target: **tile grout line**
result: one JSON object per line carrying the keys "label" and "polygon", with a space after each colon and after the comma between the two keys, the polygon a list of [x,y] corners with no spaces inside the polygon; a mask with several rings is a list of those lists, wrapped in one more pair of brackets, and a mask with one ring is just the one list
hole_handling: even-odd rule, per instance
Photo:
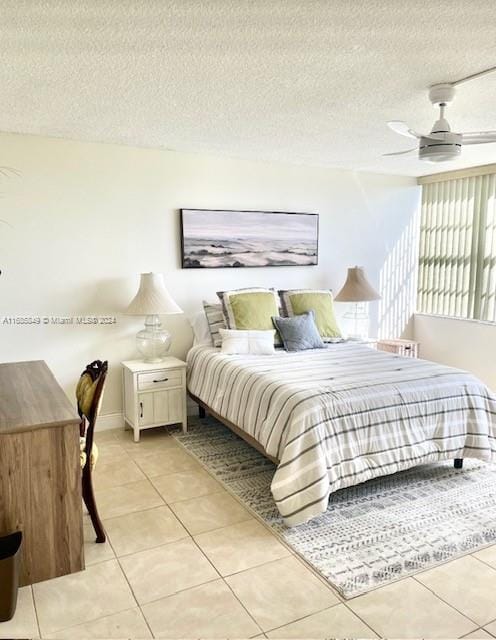
{"label": "tile grout line", "polygon": [[[127,583],[138,608],[143,618],[152,638],[156,638],[153,632],[144,612],[143,611],[141,603],[139,603],[136,595],[131,585],[123,567],[120,561],[119,556],[116,555],[116,559],[123,575]],[[144,473],[145,477],[159,496],[165,505],[177,520],[177,518],[174,513],[155,487],[146,473],[142,471]],[[191,537],[188,530],[185,528],[187,535],[184,539]],[[111,545],[114,552],[115,553],[113,546]],[[149,604],[148,602],[143,604]],[[158,545],[161,546],[166,546],[164,545]],[[161,599],[160,597],[157,601]],[[109,542],[110,544],[110,537]]]}
{"label": "tile grout line", "polygon": [[[123,613],[132,609],[139,608],[139,604],[138,604],[134,593],[131,588],[131,592],[136,604],[136,606],[116,611],[97,618],[93,618],[69,627],[66,627],[54,630],[48,633],[48,635],[58,634],[68,629],[71,629],[78,626],[95,622],[104,618]],[[88,569],[99,564],[108,563],[116,561],[118,562],[118,557],[110,558],[103,561],[88,566],[90,567],[85,567],[85,571],[76,572],[76,574],[83,573]],[[61,578],[63,578],[66,576],[59,576],[56,578],[47,580],[42,582],[47,582]],[[124,573],[119,563],[118,563],[121,570],[127,583],[127,578]],[[43,640],[43,636],[41,634],[41,628],[40,630],[40,637]],[[73,574],[65,574],[68,575],[75,575]]]}
{"label": "tile grout line", "polygon": [[[287,547],[294,556],[308,569],[330,589],[333,594],[337,596],[340,601],[346,604],[346,600],[352,600],[369,592],[359,593],[354,596],[346,599],[331,582],[314,567],[295,549],[281,536],[255,511],[249,506],[243,502],[239,496],[234,493],[234,491],[215,475],[213,470],[209,467],[193,452],[188,449],[181,441],[182,431],[171,432],[171,435],[182,448],[200,464],[203,469],[212,477],[219,482],[230,495],[235,499],[256,519],[282,544]],[[412,574],[403,576],[389,584],[400,582],[409,578],[413,578],[437,567],[442,566],[463,557],[469,557],[481,550],[493,546],[489,544],[481,549],[477,549],[469,553],[456,556],[430,568],[424,568]],[[378,585],[369,591],[378,591],[388,585]],[[199,423],[196,415],[192,415],[195,424]],[[461,614],[468,619],[472,621],[468,616]],[[482,562],[486,563],[478,558],[475,558]],[[457,610],[454,606],[453,609]]]}
{"label": "tile grout line", "polygon": [[[163,543],[149,547],[139,549],[130,553],[121,554],[119,555],[115,554],[115,558],[109,558],[96,562],[92,563],[90,566],[104,562],[110,559],[126,559],[138,554],[154,550],[171,545],[178,542],[183,541],[187,538],[192,537],[186,530],[186,534],[179,538]],[[134,512],[137,513],[143,513],[141,512]]]}
{"label": "tile grout line", "polygon": [[135,593],[125,572],[118,557],[116,555],[116,560],[129,588],[139,610],[151,635],[152,638],[156,638],[155,637],[149,624],[147,619],[142,610]]}
{"label": "tile grout line", "polygon": [[[473,554],[469,555],[484,565],[496,571],[496,567],[495,567],[489,563],[484,560]],[[496,637],[493,633],[490,632],[485,629],[485,626],[492,624],[496,621],[496,617],[488,622],[484,623],[480,628],[488,633],[493,637]],[[488,548],[490,547],[485,547]]]}
{"label": "tile grout line", "polygon": [[138,607],[141,609],[149,605],[154,604],[167,599],[176,595],[184,593],[192,589],[206,585],[219,580],[219,577],[214,577],[204,582],[194,585],[179,589],[173,592],[145,602],[141,604],[138,603]]}
{"label": "tile grout line", "polygon": [[[220,578],[226,585],[233,594],[236,599],[247,612],[250,617],[254,620],[255,624],[259,625],[234,592],[229,584],[225,579],[226,577],[230,577],[244,572],[245,571],[255,568],[258,568],[265,565],[274,563],[282,559],[290,557],[295,557],[295,559],[300,560],[300,558],[295,556],[291,551],[290,547],[284,546],[284,548],[288,551],[288,555],[282,558],[278,558],[257,564],[253,566],[230,573],[225,576],[221,575],[219,571],[215,566],[210,560],[198,543],[195,538],[195,536],[202,535],[205,533],[212,533],[219,530],[247,522],[249,522],[252,520],[245,520],[220,527],[195,534],[190,533],[186,526],[175,513],[171,508],[170,504],[166,503],[166,505],[170,510],[172,515],[185,529],[186,535],[182,538],[165,543],[157,545],[143,549],[138,550],[131,553],[118,555],[113,547],[112,548],[115,554],[115,559],[126,558],[139,553],[164,547],[179,541],[188,538],[192,539],[195,544],[206,558],[220,577],[215,579],[216,580]],[[318,611],[312,613],[302,617],[297,620],[303,619],[309,616],[320,612],[338,605],[343,603],[339,599],[335,604]],[[179,590],[173,594],[170,594],[171,596],[176,594],[198,586],[202,586],[202,584],[207,584],[214,580],[210,580],[206,582],[183,589]],[[144,603],[146,605],[170,596],[164,596],[159,599]],[[153,507],[153,508],[141,510],[144,511],[149,511],[154,509],[163,508],[161,507]],[[272,538],[273,537],[279,542],[278,538],[269,530]],[[298,621],[294,620],[280,626],[285,626],[287,624]],[[307,565],[304,562],[300,563],[308,569]],[[123,516],[116,516],[113,518],[118,518]],[[320,576],[314,576],[322,580]],[[103,562],[108,561],[108,558],[107,560],[98,561]],[[329,585],[324,582],[325,587]],[[141,513],[139,512],[131,512],[134,513]],[[263,630],[259,627],[262,632],[263,634]],[[139,608],[142,606],[138,604]],[[212,493],[207,495],[213,495]],[[110,520],[111,518],[107,519]]]}
{"label": "tile grout line", "polygon": [[[242,502],[240,498],[229,489],[220,479],[216,477],[210,469],[198,458],[182,444],[179,439],[172,435],[179,448],[183,449],[191,458],[199,463],[200,467],[204,469],[219,485],[219,486],[234,498],[249,514],[253,516],[255,520],[261,523],[277,541],[283,544],[292,556],[296,558],[305,568],[310,570],[323,584],[329,588],[334,595],[337,595],[338,601],[335,605],[331,605],[331,607],[326,607],[318,612],[314,612],[303,617],[270,630],[269,632],[280,628],[297,621],[302,620],[322,611],[332,608],[338,604],[344,604],[347,609],[375,634],[376,634],[375,629],[368,624],[363,618],[354,611],[342,597],[341,594],[337,593],[328,580],[327,580],[313,569],[304,558],[303,558],[288,545],[285,540],[280,538],[257,513],[253,511],[246,505]],[[194,534],[190,533],[187,528],[176,513],[172,508],[171,504],[169,504],[158,490],[154,483],[154,478],[166,477],[174,474],[175,473],[183,473],[180,471],[162,474],[153,478],[147,475],[136,460],[134,460],[130,454],[126,450],[126,453],[129,457],[136,465],[145,476],[146,478],[152,485],[155,490],[160,496],[175,518],[185,527],[187,534],[199,548],[200,552],[206,557],[202,550],[194,538]],[[411,577],[418,583],[429,590],[437,599],[456,611],[466,619],[472,623],[477,625],[477,629],[468,633],[468,635],[484,627],[478,625],[474,620],[460,611],[448,602],[447,602],[431,589],[425,585],[419,580],[416,579],[415,575],[407,576],[404,579]],[[233,595],[257,626],[261,629],[257,622],[232,590],[229,584],[223,576],[220,577],[233,594]],[[217,527],[207,532],[201,532],[204,533],[208,533],[215,530],[224,528],[231,525],[226,525],[222,527]],[[478,558],[475,558],[482,563],[494,569],[495,568]],[[278,560],[276,559],[256,566],[262,566]],[[217,573],[219,573],[214,565],[210,561],[207,556],[207,559]],[[185,498],[182,500],[174,501],[176,502],[184,502],[190,498]],[[235,575],[243,571],[239,571],[229,575]],[[181,590],[175,593],[179,593],[187,590]],[[265,635],[265,631],[261,630],[263,635]],[[138,604],[139,608],[141,612],[141,605]],[[163,449],[167,452],[168,447]],[[120,561],[118,565],[122,568]],[[141,511],[150,510],[148,509],[143,509]],[[157,508],[156,506],[149,509]],[[144,619],[149,627],[148,622]],[[165,545],[157,545],[161,547]],[[492,624],[488,622],[484,624]],[[131,588],[134,598],[134,593]],[[187,470],[183,471],[187,473]],[[205,495],[211,495],[210,493]],[[119,517],[118,515],[113,517]],[[207,585],[208,583],[202,583]],[[201,586],[200,584],[195,586]]]}
{"label": "tile grout line", "polygon": [[[261,515],[249,506],[245,504],[237,494],[222,480],[215,475],[213,470],[194,453],[183,444],[180,439],[182,432],[179,432],[171,434],[180,447],[187,453],[215,480],[219,483],[228,494],[232,497],[255,519],[264,526],[279,543],[286,547],[289,551],[297,560],[329,589],[338,599],[341,603],[346,603],[346,599],[330,581],[322,574],[305,558],[294,548],[263,519]],[[387,585],[378,585],[372,590],[377,591]],[[362,592],[348,599],[349,600],[365,595]],[[412,576],[402,576],[397,582],[404,580]]]}
{"label": "tile grout line", "polygon": [[107,541],[113,552],[116,560],[121,571],[133,597],[135,601],[136,605],[139,609],[140,613],[144,620],[146,625],[150,632],[152,638],[154,638],[154,635],[141,609],[140,605],[132,587],[122,566],[118,556],[114,547],[112,543],[109,535],[105,529],[105,533]]}
{"label": "tile grout line", "polygon": [[[153,488],[157,491],[174,518],[179,522],[186,532],[186,536],[182,540],[188,538],[192,541],[214,570],[218,577],[213,579],[175,592],[152,601],[141,604],[139,603],[117,555],[116,558],[129,586],[141,613],[153,638],[155,637],[144,612],[143,613],[142,607],[189,590],[198,587],[214,582],[220,579],[228,588],[232,592],[234,597],[240,604],[250,618],[262,633],[264,632],[249,612],[239,600],[223,577],[217,569],[199,546],[192,534],[173,509],[172,507],[158,491],[158,490],[153,483],[153,479],[149,476],[141,469],[148,481],[152,484]],[[162,545],[158,545],[155,549],[161,546],[167,546],[167,544],[173,544],[173,542]],[[128,557],[134,554],[129,554],[126,556],[119,556],[122,557]],[[171,474],[163,474],[166,475],[173,475]]]}
{"label": "tile grout line", "polygon": [[229,584],[221,574],[201,548],[192,535],[192,540],[202,554],[207,560],[213,568],[216,571],[220,578],[230,591],[235,599],[238,601],[241,606],[246,612],[248,616],[252,619],[254,623],[263,634],[265,632],[260,626],[256,620],[241,601],[233,590]]}
{"label": "tile grout line", "polygon": [[[431,588],[423,583],[415,576],[411,576],[417,583],[425,588],[429,591],[439,600],[451,608],[469,621],[476,625],[479,629],[479,623],[471,618],[470,616],[462,612],[456,607],[452,604],[447,601],[437,593]],[[472,633],[473,631],[468,632]]]}
{"label": "tile grout line", "polygon": [[346,601],[345,600],[342,604],[354,615],[366,626],[368,627],[377,638],[381,638],[381,633],[380,633],[368,622],[359,614],[350,607]]}
{"label": "tile grout line", "polygon": [[[302,621],[315,615],[334,608],[339,606],[346,603],[338,602],[333,605],[318,610],[294,620],[288,622],[281,625],[277,627],[272,628],[264,632],[267,634],[295,623]],[[357,614],[346,607],[349,610],[368,628],[369,628],[376,637],[380,637],[371,626],[367,623]]]}
{"label": "tile grout line", "polygon": [[[140,608],[137,606],[126,609],[114,612],[114,613],[107,614],[98,618],[79,623],[75,625],[71,625],[70,627],[65,627],[56,631],[49,635],[64,633],[84,626],[90,624],[104,620],[111,617],[115,615],[119,615],[125,613],[129,611],[133,611]],[[44,636],[40,636],[41,640],[44,640]]]}
{"label": "tile grout line", "polygon": [[39,638],[42,638],[41,629],[39,621],[39,617],[35,599],[34,586],[30,585],[31,596],[34,610],[35,614],[36,623],[38,628],[38,634]]}
{"label": "tile grout line", "polygon": [[[333,594],[337,595],[338,599],[351,613],[355,615],[375,634],[380,637],[380,633],[376,632],[374,628],[357,614],[347,603],[341,594],[334,588],[332,584],[313,567],[295,550],[281,537],[277,535],[269,525],[262,519],[260,515],[244,504],[238,496],[223,482],[216,477],[211,469],[182,443],[179,438],[173,435],[180,446],[196,460],[207,472],[212,477],[222,485],[228,493],[234,497],[241,505],[269,530],[276,539],[284,544],[297,559],[330,589]],[[477,624],[476,622],[442,599],[436,593],[432,592],[434,596],[456,611],[461,615],[472,623]],[[409,577],[415,579],[415,575],[403,577],[400,581]],[[415,581],[424,586],[419,580]],[[358,594],[358,597],[364,594]]]}
{"label": "tile grout line", "polygon": [[[277,541],[288,549],[292,555],[296,558],[317,578],[343,603],[344,598],[332,584],[295,549],[267,523],[256,511],[244,503],[239,496],[234,493],[234,491],[215,475],[213,471],[197,456],[184,445],[176,435],[171,434],[181,448],[193,458],[213,479],[217,481],[226,492],[232,497],[255,519],[264,526]],[[179,431],[178,436],[182,435]]]}
{"label": "tile grout line", "polygon": [[[72,629],[76,627],[84,626],[86,624],[98,621],[109,617],[118,613],[122,613],[126,611],[133,610],[136,608],[140,611],[140,613],[144,620],[146,625],[149,630],[153,638],[154,636],[147,619],[142,610],[142,605],[138,601],[133,589],[129,581],[121,563],[120,559],[127,557],[134,554],[127,554],[123,556],[118,556],[109,536],[107,534],[109,546],[114,554],[114,557],[103,560],[93,563],[88,566],[91,566],[105,562],[109,562],[115,559],[128,585],[135,602],[135,606],[128,609],[122,611],[116,612],[102,616],[93,620],[89,620],[70,627],[65,628],[56,632]],[[246,612],[250,619],[252,619],[254,623],[260,631],[262,635],[266,636],[264,631],[239,599],[225,579],[219,572],[210,560],[199,546],[192,534],[191,535],[189,531],[185,526],[185,531],[186,535],[182,539],[190,538],[195,544],[199,549],[200,553],[204,556],[211,565],[216,573],[219,577],[212,580],[206,582],[199,585],[195,585],[186,589],[179,590],[173,594],[168,594],[171,596],[188,590],[195,587],[202,586],[202,584],[207,584],[210,582],[216,581],[220,578],[222,581],[233,595],[234,598],[239,602],[241,606]],[[183,526],[184,525],[175,512],[171,509],[170,505],[166,502],[164,498],[160,495],[164,503],[164,505],[161,505],[144,509],[137,511],[129,512],[132,513],[139,513],[142,511],[149,511],[155,509],[161,508],[165,505],[169,509],[171,515]],[[34,595],[34,591],[32,588],[31,594],[36,615],[36,619],[39,633],[41,638],[41,631],[37,614]],[[144,474],[146,479],[153,485],[155,490],[158,491],[153,484],[153,479],[148,476]],[[161,546],[166,546],[177,541],[173,541],[162,545],[158,545],[152,548],[157,548]],[[226,525],[223,527],[218,527],[205,533],[230,526],[234,525]],[[278,541],[278,537],[269,529],[271,537],[272,536]],[[108,520],[121,517],[129,514],[123,514],[120,516],[113,516],[112,518],[108,518]],[[335,605],[331,605],[331,607],[327,607],[321,610],[322,611],[337,605],[340,604],[339,600]],[[288,551],[292,556],[291,549],[288,545],[284,545]],[[155,602],[164,598],[162,597],[156,600],[150,601],[150,603]],[[291,621],[285,624],[289,624],[296,621]],[[269,563],[262,563],[262,565],[256,565],[261,566]],[[305,616],[299,619],[303,619],[309,616]],[[149,549],[144,549],[139,551],[145,551]],[[310,615],[312,615],[319,612],[314,612]],[[270,562],[274,562],[278,560],[268,561]],[[245,506],[238,500],[243,507]],[[266,530],[269,528],[265,526]],[[169,597],[168,595],[163,597]],[[148,602],[143,604],[149,604]],[[306,566],[304,562],[303,564]]]}
{"label": "tile grout line", "polygon": [[[164,506],[168,508],[172,515],[176,516],[175,515],[170,508],[168,504],[164,500],[164,504],[160,505],[156,505],[152,507],[147,507],[134,511],[130,511],[116,516],[112,516],[107,518],[102,518],[102,522],[104,523],[108,521],[139,513],[151,511],[156,509],[163,508]],[[98,500],[98,494],[95,495],[97,502]],[[122,484],[118,486],[123,486]]]}
{"label": "tile grout line", "polygon": [[168,506],[164,499],[150,480],[148,476],[145,475],[145,478],[142,480],[135,481],[128,483],[117,485],[113,487],[99,491],[95,489],[95,498],[98,504],[98,499],[99,495],[106,491],[111,491],[123,487],[127,487],[132,484],[144,482],[148,482],[155,493],[160,500],[161,500],[162,504],[155,505],[152,507],[146,507],[143,509],[138,509],[129,511],[113,516],[105,517],[100,514],[102,521],[120,517],[122,516],[149,510],[163,506]]}
{"label": "tile grout line", "polygon": [[491,634],[485,630],[483,626],[482,626],[478,628],[470,632],[469,632],[463,636],[461,636],[460,640],[466,639],[467,638],[473,634],[478,633],[476,632],[482,631],[486,633],[490,636],[493,637],[492,634]]}
{"label": "tile grout line", "polygon": [[195,460],[211,477],[219,483],[223,490],[236,500],[247,512],[270,532],[273,537],[283,545],[308,568],[334,592],[336,591],[325,578],[319,573],[294,549],[289,544],[282,536],[278,535],[256,511],[244,503],[241,499],[234,491],[215,475],[213,471],[198,457],[192,452],[174,435],[173,436],[179,446]]}
{"label": "tile grout line", "polygon": [[[207,494],[202,494],[204,495],[197,496],[190,498],[185,498],[178,500],[174,500],[174,502],[169,503],[167,502],[168,506],[172,509],[172,505],[189,501],[190,500],[198,499],[225,492],[223,488],[222,487],[217,491],[213,491]],[[162,477],[164,476],[159,476]]]}
{"label": "tile grout line", "polygon": [[[496,622],[496,618],[482,625],[481,624],[481,628],[485,628],[487,626],[492,624]],[[487,632],[491,634],[490,635],[494,636],[494,633],[489,632]]]}
{"label": "tile grout line", "polygon": [[[358,615],[353,611],[343,602],[338,599],[336,603],[313,612],[294,620],[289,621],[282,625],[264,631],[234,591],[231,586],[227,581],[226,578],[248,571],[252,569],[272,564],[288,557],[296,557],[292,554],[283,558],[277,558],[264,563],[235,572],[226,576],[220,576],[223,581],[227,586],[241,605],[247,612],[261,630],[264,635],[267,633],[305,619],[310,617],[316,614],[338,606],[343,603],[351,613],[361,620],[364,625],[371,630],[374,635],[379,636],[379,634],[367,623]],[[203,551],[193,536],[193,540],[203,554],[212,565],[215,570],[218,571],[217,569]],[[273,537],[277,539],[277,535]],[[227,526],[233,526],[232,524]]]}
{"label": "tile grout line", "polygon": [[[496,571],[496,567],[475,555],[474,554],[479,552],[477,551],[469,555],[484,565]],[[490,548],[492,545],[488,546],[490,547],[485,547],[485,549]],[[479,551],[483,551],[484,549],[484,548],[479,550]]]}

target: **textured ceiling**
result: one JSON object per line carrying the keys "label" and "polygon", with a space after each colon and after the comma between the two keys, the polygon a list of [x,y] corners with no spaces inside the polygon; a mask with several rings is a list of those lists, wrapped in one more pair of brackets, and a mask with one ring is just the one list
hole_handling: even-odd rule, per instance
{"label": "textured ceiling", "polygon": [[[429,130],[436,116],[427,98],[426,88],[433,83],[455,80],[496,64],[496,0],[166,0],[43,0],[2,0],[0,8],[0,130],[198,152],[212,152],[241,157],[414,175],[496,161],[496,144],[464,149],[462,161],[434,166],[410,158],[381,158],[381,153],[410,148],[410,141],[387,130],[385,121],[398,118],[421,130]],[[459,87],[456,101],[447,114],[454,130],[496,129],[496,74]]]}

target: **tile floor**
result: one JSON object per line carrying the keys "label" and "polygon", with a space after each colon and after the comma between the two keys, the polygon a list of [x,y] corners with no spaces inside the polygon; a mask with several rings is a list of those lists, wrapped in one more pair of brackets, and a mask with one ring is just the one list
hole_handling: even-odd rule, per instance
{"label": "tile floor", "polygon": [[129,431],[107,431],[96,434],[101,453],[95,480],[97,500],[109,539],[105,545],[96,545],[88,515],[84,523],[86,571],[20,589],[16,618],[0,625],[0,638],[255,638],[375,638],[496,638],[496,546],[344,602],[337,593],[215,481],[165,430],[157,429],[144,432],[140,444],[134,444]]}

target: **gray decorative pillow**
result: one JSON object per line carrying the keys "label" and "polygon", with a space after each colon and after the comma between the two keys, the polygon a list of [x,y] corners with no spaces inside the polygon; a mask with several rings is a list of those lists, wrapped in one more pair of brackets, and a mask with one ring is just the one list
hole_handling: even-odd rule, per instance
{"label": "gray decorative pillow", "polygon": [[309,310],[308,312],[288,318],[282,317],[272,317],[273,324],[281,337],[284,347],[288,351],[297,351],[310,349],[325,348],[325,345],[321,338],[315,322],[315,314],[313,310]]}
{"label": "gray decorative pillow", "polygon": [[226,325],[222,310],[222,305],[219,303],[210,303],[203,300],[203,305],[213,343],[214,347],[220,348],[222,344],[222,338],[219,329],[225,329]]}

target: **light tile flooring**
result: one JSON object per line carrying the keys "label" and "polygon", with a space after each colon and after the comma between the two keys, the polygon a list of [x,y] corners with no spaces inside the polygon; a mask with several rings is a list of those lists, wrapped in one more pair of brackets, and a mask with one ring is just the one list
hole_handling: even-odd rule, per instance
{"label": "light tile flooring", "polygon": [[97,500],[108,536],[106,545],[95,544],[89,516],[84,516],[86,571],[20,589],[17,614],[11,622],[0,624],[0,638],[248,638],[257,637],[280,638],[377,638],[496,638],[496,546],[344,602],[335,591],[230,495],[163,429],[144,431],[140,444],[133,444],[130,431],[109,431],[96,434],[101,452],[95,479]]}

